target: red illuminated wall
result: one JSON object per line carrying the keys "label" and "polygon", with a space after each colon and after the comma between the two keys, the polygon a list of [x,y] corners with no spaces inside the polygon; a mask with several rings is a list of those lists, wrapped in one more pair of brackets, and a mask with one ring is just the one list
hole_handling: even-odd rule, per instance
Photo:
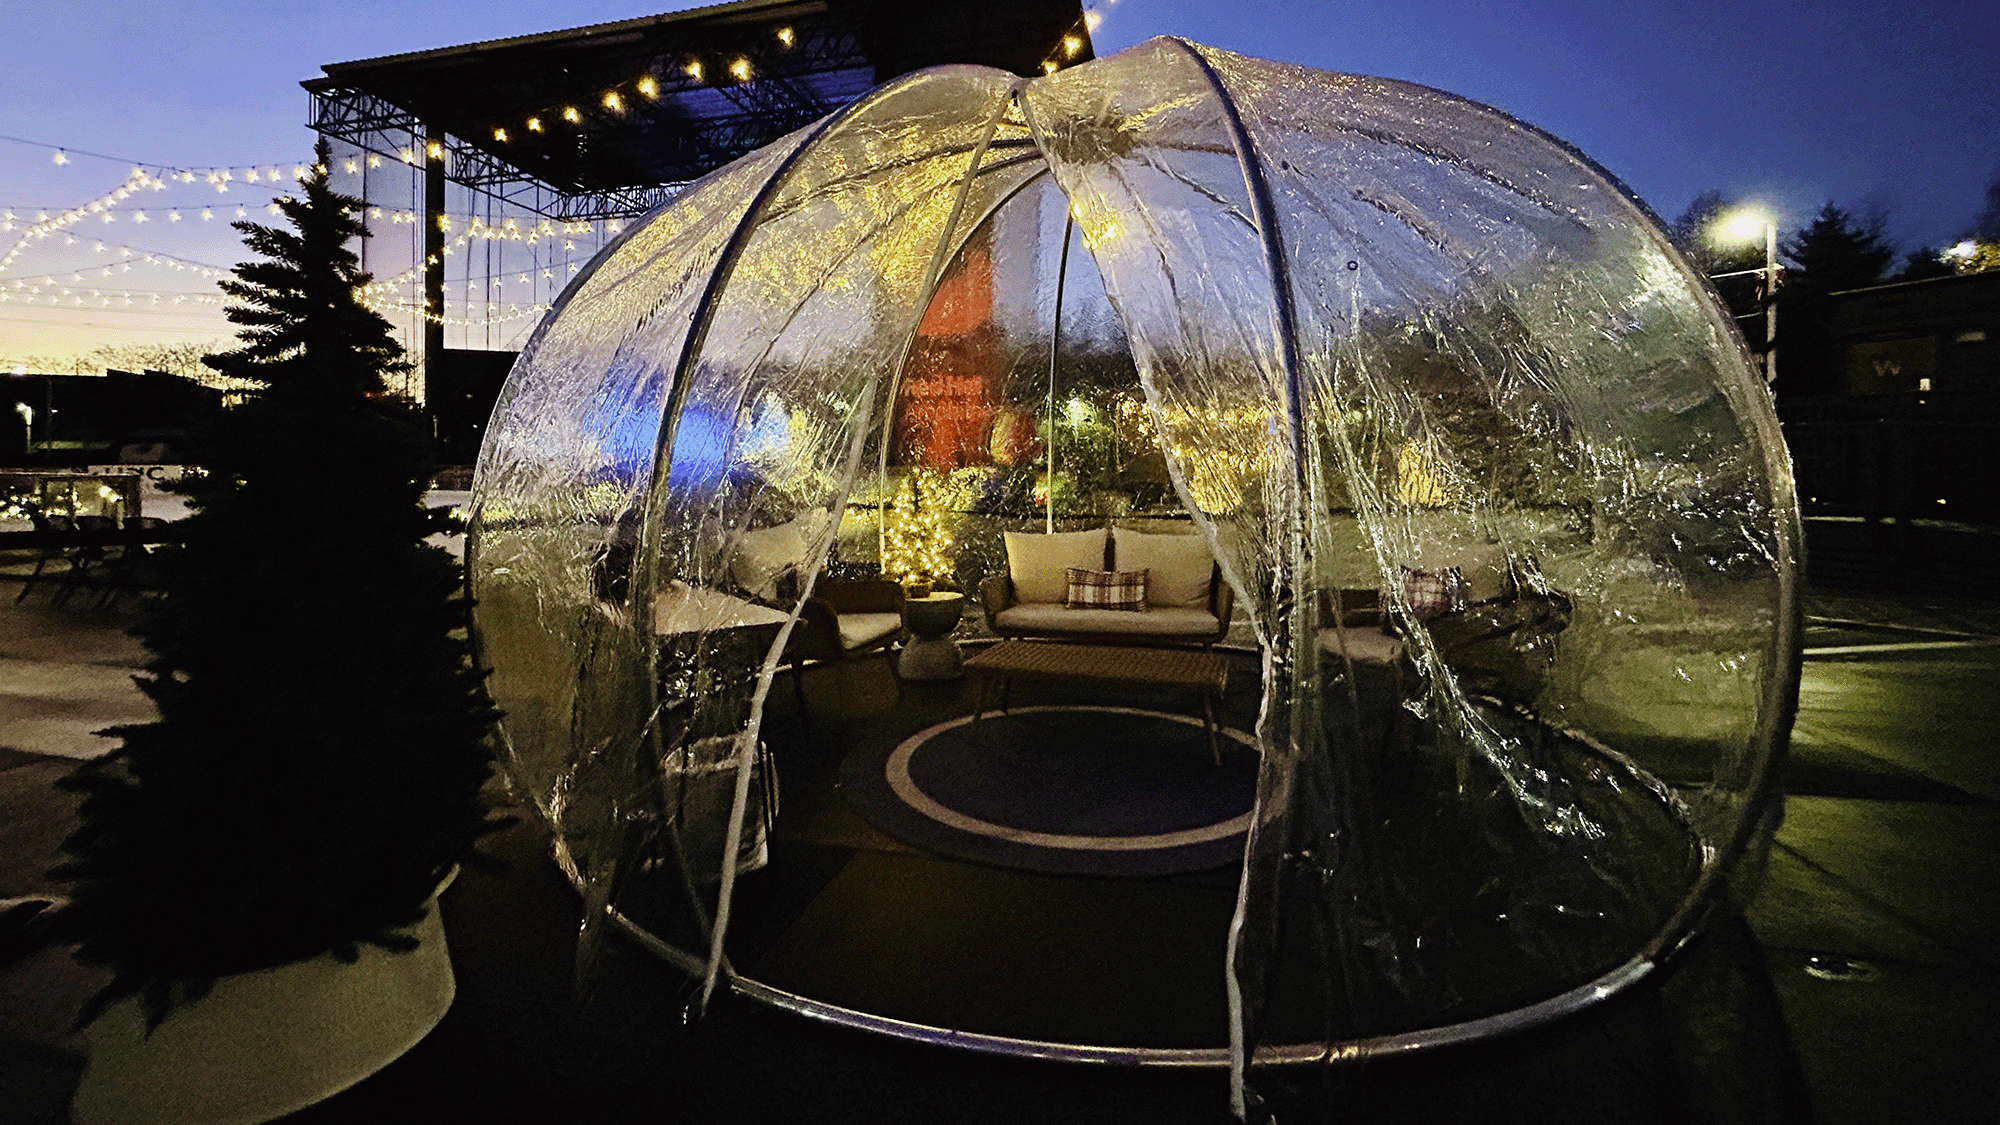
{"label": "red illuminated wall", "polygon": [[904,373],[895,446],[902,464],[944,469],[989,463],[998,392],[997,330],[993,322],[993,283],[991,254],[983,234],[975,238],[940,285],[921,323]]}

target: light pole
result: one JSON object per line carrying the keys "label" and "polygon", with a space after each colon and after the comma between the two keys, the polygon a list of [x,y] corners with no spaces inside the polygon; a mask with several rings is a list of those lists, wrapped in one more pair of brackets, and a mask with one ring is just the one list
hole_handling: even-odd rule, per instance
{"label": "light pole", "polygon": [[1713,276],[1726,277],[1754,273],[1763,274],[1764,280],[1765,325],[1764,372],[1767,385],[1774,385],[1776,377],[1776,294],[1779,283],[1779,270],[1777,258],[1777,229],[1774,217],[1767,211],[1758,207],[1744,207],[1721,216],[1717,229],[1730,242],[1738,244],[1751,242],[1762,234],[1765,251],[1765,264],[1761,270],[1749,270]]}

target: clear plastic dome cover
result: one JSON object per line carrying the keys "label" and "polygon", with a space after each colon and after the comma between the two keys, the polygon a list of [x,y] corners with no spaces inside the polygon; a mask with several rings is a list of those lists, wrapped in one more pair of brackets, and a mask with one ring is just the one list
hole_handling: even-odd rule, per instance
{"label": "clear plastic dome cover", "polygon": [[[1571,149],[1493,109],[1411,84],[1309,70],[1162,38],[1042,79],[956,66],[913,74],[693,185],[600,255],[535,334],[500,397],[474,483],[471,578],[512,776],[547,816],[596,920],[644,880],[670,885],[684,909],[658,942],[708,979],[737,982],[724,954],[731,892],[754,802],[762,709],[821,573],[882,564],[898,504],[928,489],[955,518],[951,585],[1005,568],[1001,531],[1100,526],[1152,505],[1193,523],[1235,594],[1234,642],[1261,675],[1259,788],[1224,965],[1232,1025],[1212,1056],[1242,1081],[1257,1063],[1344,1057],[1468,1037],[1571,1010],[1640,976],[1758,867],[1779,807],[1772,777],[1797,694],[1797,513],[1769,396],[1711,291],[1616,180]],[[796,582],[771,582],[772,530],[783,529]],[[639,863],[666,843],[681,871]]]}

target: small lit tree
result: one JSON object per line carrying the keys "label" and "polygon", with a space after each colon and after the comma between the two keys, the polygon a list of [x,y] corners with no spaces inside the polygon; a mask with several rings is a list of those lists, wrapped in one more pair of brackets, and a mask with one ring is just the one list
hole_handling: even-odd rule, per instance
{"label": "small lit tree", "polygon": [[898,482],[891,514],[885,525],[884,575],[892,578],[919,577],[937,580],[948,579],[955,570],[953,528],[967,491],[961,480],[940,469],[915,468]]}

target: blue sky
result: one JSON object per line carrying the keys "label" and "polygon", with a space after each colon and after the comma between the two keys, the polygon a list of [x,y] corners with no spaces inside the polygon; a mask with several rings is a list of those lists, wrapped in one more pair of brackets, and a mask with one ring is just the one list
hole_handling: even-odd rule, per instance
{"label": "blue sky", "polygon": [[[1610,170],[1670,221],[1704,188],[1766,200],[1789,230],[1829,199],[1855,210],[1887,208],[1889,236],[1905,250],[1958,238],[1982,209],[1985,186],[2000,177],[2000,42],[1990,0],[1845,0],[1611,5],[1567,0],[1411,0],[1385,5],[1320,0],[1095,0],[1101,55],[1157,34],[1174,34],[1253,55],[1422,83],[1494,105],[1575,145]],[[0,45],[0,138],[0,206],[31,222],[34,209],[78,207],[119,187],[134,162],[190,168],[263,166],[309,155],[308,98],[298,86],[324,64],[641,16],[692,5],[596,0],[544,3],[444,0],[388,7],[326,2],[262,3],[226,0],[168,7],[123,0],[75,0],[15,6]],[[199,293],[212,283],[193,264],[228,267],[243,255],[226,222],[242,204],[256,217],[267,194],[238,178],[225,195],[195,183],[142,193],[150,222],[137,225],[131,203],[67,248],[38,241],[0,266],[0,284],[117,268],[118,282],[154,293]],[[213,305],[184,304],[167,311],[0,303],[0,366],[113,342],[206,341],[230,331]],[[2,257],[19,231],[0,233]]]}

